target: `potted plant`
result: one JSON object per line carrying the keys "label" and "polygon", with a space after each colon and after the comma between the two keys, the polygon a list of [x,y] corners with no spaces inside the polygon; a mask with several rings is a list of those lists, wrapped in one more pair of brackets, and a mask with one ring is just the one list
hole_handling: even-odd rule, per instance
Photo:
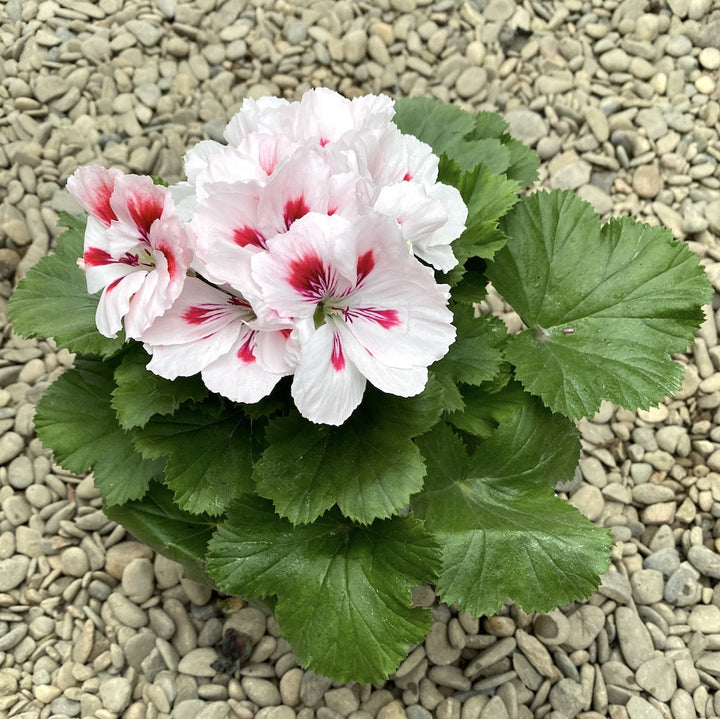
{"label": "potted plant", "polygon": [[[76,171],[67,184],[87,214],[68,217],[54,252],[28,272],[9,303],[16,333],[47,336],[76,354],[75,367],[58,378],[41,399],[35,419],[37,434],[63,467],[77,473],[92,470],[107,514],[163,554],[183,563],[188,576],[212,583],[223,592],[268,600],[300,663],[337,680],[382,681],[430,628],[430,610],[411,604],[411,588],[431,583],[441,599],[476,615],[493,615],[509,597],[526,611],[549,609],[592,594],[609,563],[610,535],[553,492],[553,486],[573,477],[581,450],[574,420],[594,415],[603,399],[630,408],[648,408],[679,389],[684,371],[670,356],[690,345],[712,291],[696,256],[666,230],[619,217],[602,226],[592,207],[568,191],[526,193],[539,167],[536,155],[508,134],[506,122],[491,112],[474,115],[439,101],[368,96],[350,101],[321,88],[292,103],[274,98],[247,101],[226,128],[227,145],[202,141],[185,156],[187,180],[175,186],[94,166]],[[490,282],[519,315],[526,329],[510,336],[501,320],[478,310]]]}

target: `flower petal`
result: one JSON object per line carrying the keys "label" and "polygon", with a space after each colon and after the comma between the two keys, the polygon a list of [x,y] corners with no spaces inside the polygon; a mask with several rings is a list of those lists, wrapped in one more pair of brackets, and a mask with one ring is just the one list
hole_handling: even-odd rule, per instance
{"label": "flower petal", "polygon": [[361,402],[366,384],[366,380],[351,361],[347,359],[341,336],[332,325],[326,324],[319,328],[303,347],[301,361],[294,375],[291,393],[297,407],[301,414],[312,422],[334,425],[341,425]]}
{"label": "flower petal", "polygon": [[98,165],[89,165],[78,169],[67,179],[67,189],[89,214],[107,228],[117,217],[109,202],[118,179],[124,176],[118,168],[106,169]]}

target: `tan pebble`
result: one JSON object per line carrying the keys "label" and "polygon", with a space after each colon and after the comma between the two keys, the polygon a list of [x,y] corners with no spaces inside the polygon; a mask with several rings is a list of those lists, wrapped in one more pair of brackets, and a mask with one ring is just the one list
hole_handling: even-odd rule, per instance
{"label": "tan pebble", "polygon": [[695,80],[694,84],[697,91],[704,95],[710,95],[714,92],[716,85],[715,80],[707,75],[702,75]]}
{"label": "tan pebble", "polygon": [[106,560],[105,569],[109,574],[117,579],[121,579],[124,570],[133,558],[142,558],[153,559],[153,553],[151,549],[145,545],[137,541],[129,540],[117,544],[109,548],[106,555]]}

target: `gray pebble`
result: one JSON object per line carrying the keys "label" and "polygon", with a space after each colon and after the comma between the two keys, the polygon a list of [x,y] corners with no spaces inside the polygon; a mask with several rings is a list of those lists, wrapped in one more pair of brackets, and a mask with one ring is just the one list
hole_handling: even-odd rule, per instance
{"label": "gray pebble", "polygon": [[357,65],[365,58],[367,46],[367,32],[363,29],[358,29],[350,32],[345,35],[343,39],[343,48],[346,61],[353,65]]}
{"label": "gray pebble", "polygon": [[537,113],[530,110],[520,109],[515,109],[505,113],[504,116],[509,125],[509,131],[512,136],[524,143],[532,147],[542,138],[547,136],[548,132],[548,127],[542,116]]}
{"label": "gray pebble", "polygon": [[213,677],[217,672],[211,665],[217,660],[218,656],[217,652],[214,648],[206,647],[201,647],[190,651],[180,659],[178,666],[178,671],[182,673],[198,677]]}
{"label": "gray pebble", "polygon": [[716,579],[720,579],[720,555],[703,545],[693,545],[688,551],[688,561],[702,574]]}
{"label": "gray pebble", "polygon": [[31,506],[22,494],[12,494],[3,501],[1,506],[3,514],[9,523],[14,526],[18,526],[26,523],[30,517],[32,512]]}
{"label": "gray pebble", "polygon": [[615,612],[616,625],[618,640],[624,659],[631,668],[636,669],[644,662],[653,656],[653,644],[647,629],[635,610],[628,607],[618,607]]}
{"label": "gray pebble", "polygon": [[425,646],[428,659],[433,663],[437,665],[446,665],[451,664],[460,657],[461,650],[451,645],[448,639],[448,625],[444,622],[433,622],[431,630],[425,641]]}
{"label": "gray pebble", "polygon": [[136,629],[144,626],[149,622],[146,613],[134,603],[124,596],[117,593],[113,593],[108,597],[107,601],[110,608],[118,621],[125,625]]}
{"label": "gray pebble", "polygon": [[129,706],[132,695],[132,685],[129,680],[123,677],[114,677],[101,682],[99,690],[104,707],[110,711],[119,713]]}
{"label": "gray pebble", "polygon": [[0,438],[0,465],[6,464],[16,457],[23,449],[25,445],[25,441],[21,435],[12,431],[6,431]]}
{"label": "gray pebble", "polygon": [[21,624],[3,634],[5,635],[0,636],[0,651],[8,651],[14,648],[24,639],[28,632],[28,626],[24,624]]}
{"label": "gray pebble", "polygon": [[[260,707],[273,706],[277,705],[281,703],[280,693],[275,685],[271,682],[264,679],[252,677],[244,677],[241,683],[243,688],[249,699]],[[200,651],[199,649],[194,651]]]}
{"label": "gray pebble", "polygon": [[20,585],[26,577],[30,561],[29,557],[22,555],[17,555],[0,560],[0,592],[5,592],[14,589]]}
{"label": "gray pebble", "polygon": [[677,677],[675,671],[673,662],[669,659],[665,657],[656,657],[645,662],[637,668],[635,676],[636,682],[644,689],[658,700],[664,702],[668,702],[676,690],[677,684]]}
{"label": "gray pebble", "polygon": [[8,480],[10,485],[15,489],[22,490],[31,486],[35,479],[32,462],[26,455],[20,455],[11,461],[8,467]]}
{"label": "gray pebble", "polygon": [[150,631],[142,630],[128,639],[124,647],[124,651],[128,664],[137,670],[139,670],[143,662],[156,646],[156,636]]}
{"label": "gray pebble", "polygon": [[329,689],[332,684],[332,679],[317,674],[310,670],[303,672],[299,687],[299,699],[306,707],[317,707],[320,703],[325,692]]}
{"label": "gray pebble", "polygon": [[661,601],[663,597],[664,585],[663,573],[655,569],[644,569],[635,571],[631,576],[630,581],[632,589],[632,597],[636,603],[645,605],[654,604]]}
{"label": "gray pebble", "polygon": [[598,590],[600,593],[619,603],[625,604],[629,604],[631,599],[631,588],[630,583],[626,577],[619,572],[613,571],[609,571],[601,576],[601,584]]}
{"label": "gray pebble", "polygon": [[569,627],[569,631],[566,644],[574,650],[585,649],[593,642],[603,627],[606,619],[604,612],[598,607],[591,605],[582,605],[568,617]]}
{"label": "gray pebble", "polygon": [[149,559],[145,558],[136,557],[129,562],[123,571],[122,580],[122,588],[127,597],[136,604],[141,604],[152,596],[154,589],[154,577],[153,566]]}
{"label": "gray pebble", "polygon": [[87,555],[78,547],[69,547],[61,552],[61,563],[63,570],[67,575],[75,577],[82,577],[89,569],[89,563]]}
{"label": "gray pebble", "polygon": [[549,693],[549,700],[554,709],[567,717],[573,717],[577,715],[584,703],[584,699],[581,685],[577,682],[568,678],[564,678],[555,683]]}

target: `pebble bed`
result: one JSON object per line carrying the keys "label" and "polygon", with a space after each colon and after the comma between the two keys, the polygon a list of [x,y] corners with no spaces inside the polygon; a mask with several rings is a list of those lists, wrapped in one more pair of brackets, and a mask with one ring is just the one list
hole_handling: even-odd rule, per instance
{"label": "pebble bed", "polygon": [[[683,390],[656,409],[634,413],[607,404],[592,421],[580,421],[584,450],[578,474],[562,491],[595,522],[611,528],[616,540],[611,569],[592,598],[542,615],[529,615],[508,604],[499,616],[479,619],[437,603],[429,587],[418,590],[415,601],[433,606],[433,629],[384,686],[337,684],[298,667],[272,616],[251,603],[219,601],[207,588],[181,578],[178,566],[147,549],[106,518],[91,480],[62,472],[32,433],[33,408],[48,383],[73,362],[71,356],[48,341],[15,338],[5,312],[15,281],[53,245],[59,211],[79,209],[64,190],[65,179],[81,164],[99,163],[180,180],[183,152],[202,138],[217,139],[245,96],[280,95],[296,100],[309,87],[326,85],[346,94],[431,95],[471,109],[499,110],[514,134],[535,147],[542,159],[541,186],[574,189],[604,216],[630,214],[649,223],[666,225],[696,251],[720,291],[720,73],[720,4],[706,0],[382,0],[372,2],[341,0],[5,0],[0,12],[0,426],[0,718],[95,717],[99,719],[340,719],[542,719],[681,719],[720,716],[720,316],[717,294],[692,352],[676,358],[688,366]],[[256,643],[248,664],[220,675],[212,667],[220,638],[229,626],[250,634]],[[488,306],[515,324],[501,300],[490,294]]]}

